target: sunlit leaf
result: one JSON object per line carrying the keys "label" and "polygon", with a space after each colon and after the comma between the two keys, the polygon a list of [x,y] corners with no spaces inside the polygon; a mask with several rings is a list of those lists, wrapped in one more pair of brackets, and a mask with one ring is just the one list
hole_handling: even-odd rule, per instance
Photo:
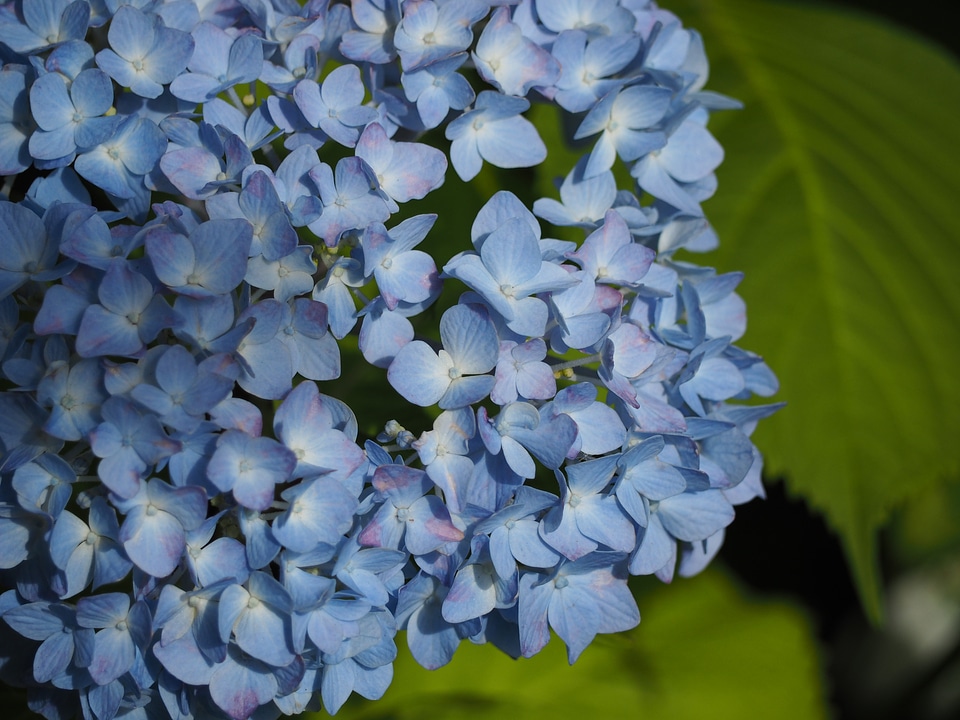
{"label": "sunlit leaf", "polygon": [[722,240],[716,260],[721,270],[744,270],[746,279],[739,289],[748,303],[749,331],[740,345],[763,354],[780,378],[788,408],[759,426],[755,441],[768,457],[768,470],[786,476],[789,487],[823,511],[843,538],[868,612],[876,619],[880,612],[874,536],[893,508],[934,479],[957,471],[957,455],[951,451],[960,430],[960,385],[956,372],[960,335],[960,125],[960,67],[945,54],[892,25],[825,7],[737,0],[684,0],[665,4],[702,33],[713,70],[708,87],[743,100],[746,110],[716,116],[710,126],[727,151],[716,198],[704,206]]}

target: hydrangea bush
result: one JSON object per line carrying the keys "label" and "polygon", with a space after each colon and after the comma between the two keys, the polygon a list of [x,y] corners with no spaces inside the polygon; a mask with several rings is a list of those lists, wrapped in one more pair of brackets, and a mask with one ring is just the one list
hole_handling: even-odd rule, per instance
{"label": "hydrangea bush", "polygon": [[[703,89],[708,67],[699,36],[648,0],[312,0],[303,6],[289,0],[16,0],[0,7],[0,176],[0,474],[0,678],[29,690],[30,708],[49,719],[272,718],[321,707],[332,715],[352,693],[376,700],[390,685],[398,637],[426,669],[447,664],[460,642],[491,643],[512,657],[533,656],[557,633],[574,662],[596,635],[632,629],[641,617],[627,584],[629,575],[692,576],[716,555],[737,505],[761,494],[761,457],[748,436],[778,406],[738,402],[775,393],[776,379],[759,357],[734,345],[746,328],[739,273],[722,274],[674,256],[711,249],[717,242],[699,207],[713,192],[722,150],[705,127],[709,112],[737,104]],[[526,114],[532,103],[551,104],[584,153],[551,196],[526,204],[505,189],[491,195],[463,232],[423,249],[438,215],[405,213],[400,206],[429,197],[451,172],[468,182],[487,164],[521,173],[545,160],[549,150]],[[350,375],[371,371],[409,417],[356,417]]]}

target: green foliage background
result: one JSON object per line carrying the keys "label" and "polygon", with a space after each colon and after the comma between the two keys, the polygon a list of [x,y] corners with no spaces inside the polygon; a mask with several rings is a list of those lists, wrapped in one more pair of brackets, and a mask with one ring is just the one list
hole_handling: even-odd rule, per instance
{"label": "green foliage background", "polygon": [[746,596],[722,573],[710,571],[691,581],[679,593],[639,587],[637,593],[647,614],[637,629],[627,634],[602,637],[572,666],[567,666],[565,646],[556,636],[537,657],[515,661],[488,646],[462,645],[450,665],[430,673],[420,669],[402,646],[393,684],[383,699],[377,702],[351,701],[340,713],[353,720],[419,720],[427,709],[432,720],[479,720],[490,718],[646,718],[737,720],[757,716],[758,708],[779,708],[777,717],[807,719],[825,717],[816,649],[802,612],[783,603],[759,601]]}

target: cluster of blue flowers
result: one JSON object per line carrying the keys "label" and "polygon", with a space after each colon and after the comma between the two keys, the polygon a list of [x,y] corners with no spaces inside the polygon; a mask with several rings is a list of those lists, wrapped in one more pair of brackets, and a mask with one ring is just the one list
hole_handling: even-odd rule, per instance
{"label": "cluster of blue flowers", "polygon": [[[427,669],[447,664],[461,641],[489,642],[514,657],[534,655],[557,633],[573,662],[597,634],[628,630],[641,619],[626,578],[651,573],[665,581],[699,572],[717,552],[736,505],[762,494],[760,456],[748,436],[778,406],[735,402],[776,392],[776,379],[760,358],[733,345],[746,330],[738,273],[723,274],[674,258],[677,250],[704,251],[716,243],[699,203],[712,194],[722,150],[704,126],[710,111],[736,105],[702,89],[708,69],[700,37],[646,0],[223,0],[14,0],[0,7],[0,385],[0,636],[0,680],[28,688],[30,708],[51,720],[274,718],[321,706],[334,714],[352,693],[378,699],[390,684],[398,630]],[[493,194],[474,219],[469,239],[447,238],[450,254],[438,259],[419,249],[437,215],[393,216],[443,184],[448,167],[468,181],[485,165],[522,169],[540,164],[549,151],[525,114],[533,101],[557,105],[587,151],[551,197],[528,208],[510,191]],[[364,427],[384,427],[376,438],[360,438],[358,420],[341,392],[341,342],[350,335],[389,392],[429,411],[433,426],[406,428],[409,418],[362,418]],[[582,243],[543,238],[538,221],[583,229]],[[445,286],[461,293],[452,306],[430,310]],[[636,182],[618,190],[615,165]],[[439,315],[439,336],[425,326]]]}

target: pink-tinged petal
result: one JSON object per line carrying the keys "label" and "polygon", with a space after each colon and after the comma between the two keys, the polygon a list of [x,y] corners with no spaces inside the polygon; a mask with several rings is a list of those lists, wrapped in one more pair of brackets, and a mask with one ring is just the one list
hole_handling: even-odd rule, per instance
{"label": "pink-tinged petal", "polygon": [[363,530],[358,537],[359,544],[368,547],[380,547],[394,549],[399,548],[400,541],[403,534],[404,526],[397,520],[397,508],[388,503],[383,505]]}
{"label": "pink-tinged petal", "polygon": [[386,132],[379,123],[375,122],[368,125],[361,134],[356,145],[355,154],[363,159],[378,173],[381,168],[386,169],[390,164],[394,154],[393,145]]}
{"label": "pink-tinged petal", "polygon": [[92,660],[87,669],[92,679],[99,685],[105,685],[115,680],[132,667],[135,659],[135,650],[133,641],[129,633],[116,627],[108,627],[96,633]]}
{"label": "pink-tinged petal", "polygon": [[398,203],[404,203],[414,199],[420,199],[443,184],[447,163],[446,156],[436,148],[416,143],[395,143],[392,162],[378,175],[383,190]]}
{"label": "pink-tinged petal", "polygon": [[556,381],[553,372],[549,366],[541,362],[531,362],[522,365],[518,372],[516,380],[516,389],[524,398],[542,400],[550,399],[555,395],[557,390]]}
{"label": "pink-tinged petal", "polygon": [[426,495],[410,506],[406,524],[406,531],[404,541],[409,551],[415,555],[423,555],[437,549],[447,542],[455,542],[463,539],[464,535],[462,531],[453,525],[446,507],[437,495]]}
{"label": "pink-tinged petal", "polygon": [[198,147],[188,147],[168,151],[160,158],[160,168],[174,186],[190,199],[202,199],[215,194],[216,188],[205,188],[212,181],[216,180],[223,169],[220,160],[206,149]]}
{"label": "pink-tinged petal", "polygon": [[492,566],[481,563],[474,563],[465,566],[457,572],[452,586],[442,604],[442,616],[447,622],[458,623],[481,617],[492,611],[496,606],[496,590]]}
{"label": "pink-tinged petal", "polygon": [[233,646],[228,646],[228,658],[217,667],[210,679],[209,685],[211,697],[216,705],[234,720],[246,720],[262,705],[267,703],[276,695],[278,688],[277,681],[269,667],[258,661],[242,657],[241,651]]}

